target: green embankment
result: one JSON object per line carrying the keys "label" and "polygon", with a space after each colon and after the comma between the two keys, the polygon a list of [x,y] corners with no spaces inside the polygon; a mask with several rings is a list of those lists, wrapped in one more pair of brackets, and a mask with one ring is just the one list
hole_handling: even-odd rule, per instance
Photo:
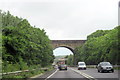
{"label": "green embankment", "polygon": [[2,47],[0,49],[2,48],[2,67],[3,73],[6,72],[10,72],[22,70],[31,69],[35,69],[48,66],[49,65],[51,65],[54,59],[52,48],[50,44],[50,40],[46,34],[45,30],[43,29],[36,28],[30,25],[30,23],[25,19],[20,18],[16,16],[11,15],[9,11],[7,13],[5,12],[0,11],[0,15],[2,15]]}
{"label": "green embankment", "polygon": [[[108,61],[112,64],[114,65],[116,64],[120,64],[119,58],[120,58],[120,34],[119,30],[120,32],[120,26],[115,27],[114,29],[110,30],[97,30],[97,31],[93,33],[88,36],[87,37],[87,41],[83,45],[76,48],[75,50],[75,54],[76,62],[83,61],[87,63],[85,64],[92,65],[97,64],[102,61]],[[69,56],[68,59],[68,64],[73,65],[74,63],[74,62],[71,56]]]}

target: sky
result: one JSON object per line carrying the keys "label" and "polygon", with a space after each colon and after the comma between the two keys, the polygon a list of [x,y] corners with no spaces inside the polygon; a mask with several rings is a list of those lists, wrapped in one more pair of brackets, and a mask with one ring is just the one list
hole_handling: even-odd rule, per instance
{"label": "sky", "polygon": [[53,50],[54,55],[56,56],[67,55],[71,55],[69,54],[73,55],[73,52],[72,51],[68,49],[63,47],[58,47],[60,48],[55,48],[57,49]]}
{"label": "sky", "polygon": [[[87,35],[89,35],[97,30],[108,30],[112,29],[118,25],[118,4],[119,0],[0,0],[0,9],[4,11],[8,11],[15,16],[18,16],[24,18],[28,20],[32,26],[36,26],[37,28],[44,29],[51,40],[85,40],[87,39]],[[69,53],[69,51],[67,52],[64,51],[62,52]],[[58,52],[61,51],[60,49]]]}

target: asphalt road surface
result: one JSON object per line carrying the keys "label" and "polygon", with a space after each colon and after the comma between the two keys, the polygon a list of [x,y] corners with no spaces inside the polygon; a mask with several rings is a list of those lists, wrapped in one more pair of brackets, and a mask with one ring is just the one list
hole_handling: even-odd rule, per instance
{"label": "asphalt road surface", "polygon": [[78,79],[84,80],[88,80],[88,79],[78,73],[70,68],[67,69],[69,70],[59,70],[57,69],[54,73],[49,76],[48,76],[46,80],[80,80]]}
{"label": "asphalt road surface", "polygon": [[69,68],[67,69],[69,70],[59,70],[52,76],[49,78],[85,78],[83,76],[78,73],[74,71]]}
{"label": "asphalt road surface", "polygon": [[[95,78],[118,78],[119,77],[118,73],[119,75],[119,71],[118,70],[114,70],[114,73],[110,72],[99,73],[96,68],[87,68],[87,70],[80,70],[80,72],[82,72]],[[78,69],[76,68],[71,68],[76,70]]]}
{"label": "asphalt road surface", "polygon": [[[56,70],[50,74],[45,78],[43,79],[48,80],[60,80],[58,79],[62,80],[120,80],[120,79],[118,79],[119,75],[119,71],[117,70],[114,71],[114,73],[110,72],[109,73],[105,72],[103,73],[99,73],[98,74],[97,69],[93,68],[88,68],[85,70],[77,70],[77,68],[73,67],[68,67],[68,70],[61,70],[61,71],[57,69],[58,70]],[[39,76],[38,78],[40,78]]]}

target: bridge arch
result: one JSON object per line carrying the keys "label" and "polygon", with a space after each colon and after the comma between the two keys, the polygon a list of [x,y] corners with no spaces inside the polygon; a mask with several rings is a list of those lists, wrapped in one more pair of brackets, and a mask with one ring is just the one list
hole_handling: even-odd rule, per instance
{"label": "bridge arch", "polygon": [[68,46],[57,46],[59,47],[54,47],[54,49],[61,47],[69,49],[74,55],[74,51],[73,48],[72,48]]}
{"label": "bridge arch", "polygon": [[53,49],[55,49],[59,47],[63,47],[67,48],[73,52],[74,54],[74,49],[79,46],[84,44],[86,40],[51,40],[51,44]]}
{"label": "bridge arch", "polygon": [[75,56],[74,49],[79,46],[84,44],[86,40],[51,40],[51,43],[53,50],[59,47],[63,47],[67,48],[72,51],[72,52],[74,56],[74,65],[76,65],[77,64]]}

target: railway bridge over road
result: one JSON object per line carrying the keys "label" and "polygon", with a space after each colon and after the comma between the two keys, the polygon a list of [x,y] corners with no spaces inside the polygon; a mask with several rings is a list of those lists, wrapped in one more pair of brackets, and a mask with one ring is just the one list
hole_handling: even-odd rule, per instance
{"label": "railway bridge over road", "polygon": [[[86,41],[87,40],[51,40],[51,43],[53,50],[59,47],[63,47],[67,48],[73,52],[73,53],[75,57],[74,50],[75,48],[79,46],[84,44]],[[74,56],[74,62],[76,65],[76,60]]]}

